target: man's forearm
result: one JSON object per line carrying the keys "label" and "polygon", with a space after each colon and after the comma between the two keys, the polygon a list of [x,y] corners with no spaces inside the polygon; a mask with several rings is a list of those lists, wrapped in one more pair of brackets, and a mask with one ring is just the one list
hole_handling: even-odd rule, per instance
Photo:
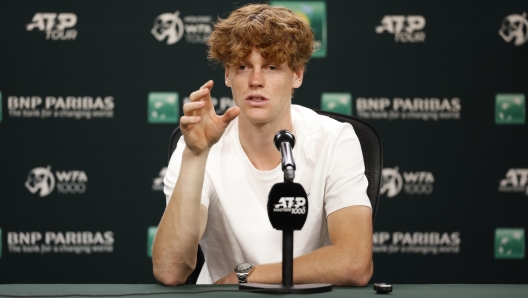
{"label": "man's forearm", "polygon": [[153,246],[153,269],[155,277],[164,284],[171,285],[182,284],[195,267],[197,246],[203,231],[202,223],[201,196],[208,152],[198,156],[193,154],[186,147],[183,153],[180,173],[170,200],[160,222]]}
{"label": "man's forearm", "polygon": [[[362,286],[367,284],[373,274],[372,253],[372,213],[370,208],[365,206],[353,206],[340,209],[330,214],[327,218],[330,241],[332,245],[324,247],[294,259],[294,267],[293,278],[295,284],[310,283],[329,283],[342,286]],[[250,282],[263,283],[280,283],[282,279],[282,264],[267,264],[257,266],[248,279]]]}
{"label": "man's forearm", "polygon": [[[347,286],[362,286],[368,283],[373,271],[372,259],[369,255],[359,256],[354,256],[354,252],[344,248],[334,245],[321,248],[310,253],[294,259],[293,284],[318,283],[329,283],[334,285]],[[248,278],[248,282],[255,283],[280,284],[282,281],[282,263],[270,264],[257,265]]]}

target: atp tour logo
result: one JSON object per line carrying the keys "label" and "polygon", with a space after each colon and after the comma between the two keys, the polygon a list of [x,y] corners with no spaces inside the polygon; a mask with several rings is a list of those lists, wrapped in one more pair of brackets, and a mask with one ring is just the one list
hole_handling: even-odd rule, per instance
{"label": "atp tour logo", "polygon": [[273,212],[289,212],[292,214],[305,214],[306,212],[306,199],[303,197],[282,197],[278,202],[278,204],[275,204],[274,207]]}
{"label": "atp tour logo", "polygon": [[40,167],[32,169],[29,173],[25,185],[28,190],[33,194],[37,194],[41,197],[49,196],[55,187],[60,194],[83,194],[86,190],[86,184],[88,180],[86,173],[83,171],[76,170],[70,171],[56,171],[54,176],[51,170],[51,166],[48,165],[46,168]]}
{"label": "atp tour logo", "polygon": [[525,193],[526,196],[528,196],[528,169],[516,168],[518,169],[512,168],[507,171],[505,179],[501,179],[498,190],[499,192],[514,193]]}
{"label": "atp tour logo", "polygon": [[528,41],[528,21],[526,17],[526,11],[522,15],[512,14],[507,16],[502,22],[500,30],[498,32],[501,37],[509,44],[513,39],[515,46],[520,46]]}
{"label": "atp tour logo", "polygon": [[381,34],[386,31],[391,34],[394,34],[394,41],[397,42],[407,43],[408,42],[413,43],[420,42],[424,43],[426,36],[425,32],[421,31],[426,26],[426,21],[423,16],[415,15],[404,16],[402,15],[385,15],[381,21],[381,25],[377,26],[375,29],[376,33]]}
{"label": "atp tour logo", "polygon": [[182,21],[179,10],[172,13],[164,13],[158,16],[155,20],[151,33],[157,40],[161,42],[165,40],[167,45],[172,45],[180,41],[185,33],[185,39],[187,43],[195,43],[205,44],[212,31],[210,23],[212,22],[212,16],[185,16]]}
{"label": "atp tour logo", "polygon": [[403,177],[399,172],[399,168],[386,168],[382,170],[382,184],[380,194],[386,194],[388,198],[394,197],[400,193],[403,188],[406,194],[413,195],[430,195],[433,191],[433,184],[435,181],[433,174],[427,171],[409,172],[403,172]]}
{"label": "atp tour logo", "polygon": [[33,18],[31,23],[27,24],[26,29],[28,31],[32,31],[36,28],[40,31],[46,32],[46,40],[75,40],[77,36],[77,30],[73,28],[77,22],[77,15],[73,13],[36,13]]}
{"label": "atp tour logo", "polygon": [[162,168],[158,175],[159,175],[158,177],[153,179],[152,190],[155,191],[162,191],[164,187],[163,181],[167,171],[167,167],[163,167],[165,168]]}

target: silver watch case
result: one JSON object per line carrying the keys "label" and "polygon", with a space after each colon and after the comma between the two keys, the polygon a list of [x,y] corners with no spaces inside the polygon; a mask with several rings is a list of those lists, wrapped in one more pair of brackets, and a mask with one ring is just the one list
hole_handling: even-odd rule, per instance
{"label": "silver watch case", "polygon": [[242,263],[238,265],[237,265],[234,270],[237,277],[239,281],[239,283],[247,283],[247,277],[254,266],[254,264],[248,263]]}

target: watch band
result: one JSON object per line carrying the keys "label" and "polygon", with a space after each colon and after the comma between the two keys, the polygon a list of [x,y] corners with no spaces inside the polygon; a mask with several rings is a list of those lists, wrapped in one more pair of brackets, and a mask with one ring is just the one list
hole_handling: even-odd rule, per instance
{"label": "watch band", "polygon": [[239,273],[235,274],[237,275],[239,282],[240,283],[247,283],[247,278],[249,274],[250,273]]}

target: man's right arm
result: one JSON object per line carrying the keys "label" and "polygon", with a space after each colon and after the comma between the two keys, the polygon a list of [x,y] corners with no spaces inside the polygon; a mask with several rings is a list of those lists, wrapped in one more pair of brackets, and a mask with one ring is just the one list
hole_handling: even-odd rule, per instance
{"label": "man's right arm", "polygon": [[210,94],[213,85],[213,81],[209,81],[190,95],[190,102],[183,106],[183,115],[180,120],[180,126],[185,142],[185,147],[182,154],[180,171],[174,189],[161,220],[154,240],[152,254],[153,272],[156,279],[166,285],[174,285],[183,284],[195,267],[198,243],[203,235],[207,221],[207,210],[201,203],[201,198],[207,159],[211,148],[221,137],[229,123],[238,116],[240,110],[236,107],[231,108],[222,116],[216,115]]}
{"label": "man's right arm", "polygon": [[197,156],[185,147],[182,156],[182,162],[179,176],[168,204],[159,225],[153,245],[153,252],[152,256],[154,277],[164,285],[176,285],[183,284],[195,267],[198,243],[204,232],[207,221],[207,210],[201,203],[201,196],[208,152]]}

